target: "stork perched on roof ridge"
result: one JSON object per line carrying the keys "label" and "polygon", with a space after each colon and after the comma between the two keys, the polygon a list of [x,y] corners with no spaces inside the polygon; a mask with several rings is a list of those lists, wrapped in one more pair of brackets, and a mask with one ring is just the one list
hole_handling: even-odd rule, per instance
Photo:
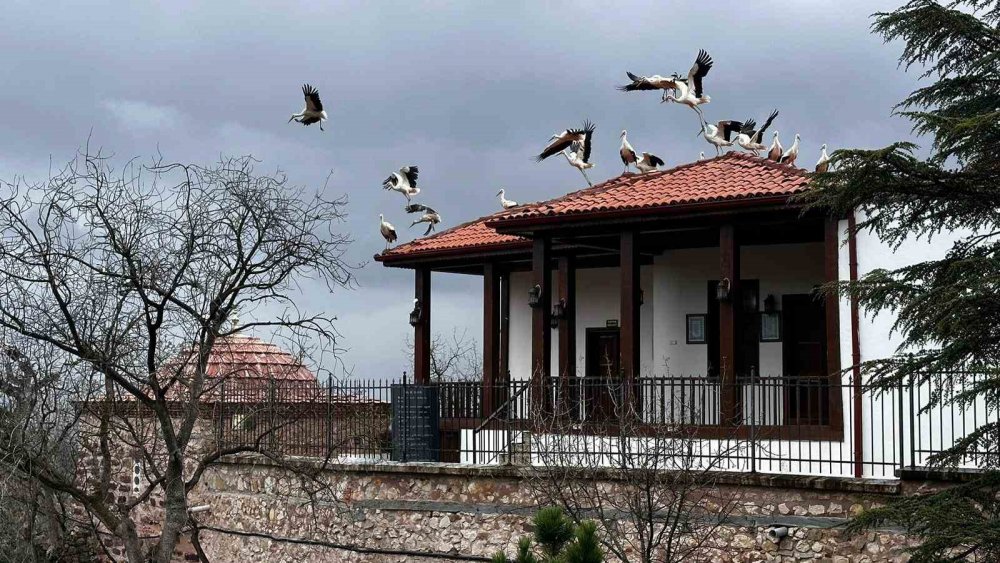
{"label": "stork perched on roof ridge", "polygon": [[784,164],[795,165],[799,152],[800,135],[796,132],[793,143],[782,155],[779,162]]}
{"label": "stork perched on roof ridge", "polygon": [[390,244],[397,240],[397,235],[395,229],[392,224],[384,220],[383,214],[379,214],[380,224],[380,233],[386,241],[385,250],[388,250]]}
{"label": "stork perched on roof ridge", "polygon": [[305,106],[302,111],[296,114],[292,114],[288,122],[295,121],[307,126],[318,122],[320,130],[323,131],[323,122],[329,119],[320,99],[318,90],[309,84],[303,84],[302,89],[305,102]]}
{"label": "stork perched on roof ridge", "polygon": [[821,147],[821,154],[815,168],[815,172],[820,173],[825,173],[829,170],[830,158],[827,152],[827,145],[824,143]]}
{"label": "stork perched on roof ridge", "polygon": [[420,189],[416,186],[418,175],[418,167],[415,165],[401,167],[398,171],[393,173],[383,181],[383,188],[387,190],[397,191],[403,194],[409,203],[411,197],[420,193]]}
{"label": "stork perched on roof ridge", "polygon": [[779,135],[778,131],[774,131],[773,135],[773,139],[771,144],[768,150],[767,157],[770,160],[776,162],[780,161],[781,156],[783,153],[783,148],[779,140]]}
{"label": "stork perched on roof ridge", "polygon": [[506,199],[504,189],[500,189],[496,195],[499,199],[500,202],[503,209],[510,209],[517,206],[518,204],[517,202],[512,200]]}

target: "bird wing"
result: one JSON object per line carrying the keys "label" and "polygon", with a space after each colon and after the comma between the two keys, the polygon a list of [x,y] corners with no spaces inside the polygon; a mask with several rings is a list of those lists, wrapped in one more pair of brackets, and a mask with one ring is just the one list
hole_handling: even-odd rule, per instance
{"label": "bird wing", "polygon": [[730,141],[732,132],[739,131],[742,127],[742,123],[734,120],[722,120],[724,121],[719,121],[717,127],[722,136],[726,141]]}
{"label": "bird wing", "polygon": [[583,162],[589,162],[592,145],[592,135],[596,128],[595,124],[586,119],[582,132],[584,136],[583,141]]}
{"label": "bird wing", "polygon": [[755,135],[756,131],[755,129],[756,125],[756,121],[753,119],[748,119],[743,122],[741,128],[740,126],[739,132],[746,135],[751,138]]}
{"label": "bird wing", "polygon": [[762,127],[757,131],[755,135],[752,135],[751,141],[755,143],[759,144],[763,138],[763,134],[772,123],[777,116],[779,112],[775,108],[764,123]]}
{"label": "bird wing", "polygon": [[421,204],[410,204],[405,207],[405,212],[410,213],[423,212],[427,214],[436,214],[436,211],[429,207],[425,205]]}
{"label": "bird wing", "polygon": [[665,164],[663,160],[656,156],[646,152],[644,152],[643,155],[648,163],[654,166],[661,166]]}
{"label": "bird wing", "polygon": [[693,84],[696,97],[701,97],[703,93],[702,80],[707,74],[714,64],[708,53],[702,49],[699,53],[694,64],[691,68],[688,74],[688,80],[689,84]]}
{"label": "bird wing", "polygon": [[632,81],[632,83],[622,86],[618,86],[617,89],[625,92],[645,90],[654,90],[659,89],[658,86],[649,81],[648,77],[636,75],[627,71],[627,75]]}
{"label": "bird wing", "polygon": [[567,131],[551,141],[535,159],[539,162],[553,155],[561,152],[570,146],[574,142],[574,138],[569,136]]}
{"label": "bird wing", "polygon": [[409,166],[405,166],[400,169],[400,173],[405,176],[408,182],[411,187],[416,187],[417,180],[418,176],[418,167],[415,165],[411,165]]}
{"label": "bird wing", "polygon": [[627,147],[620,147],[620,155],[622,160],[625,165],[636,162],[636,153],[631,148]]}
{"label": "bird wing", "polygon": [[319,112],[324,110],[320,98],[318,90],[309,84],[304,84],[302,90],[305,100],[307,110],[313,112]]}
{"label": "bird wing", "polygon": [[398,185],[400,178],[395,172],[388,177],[384,180],[383,184],[383,188],[388,190],[393,189]]}

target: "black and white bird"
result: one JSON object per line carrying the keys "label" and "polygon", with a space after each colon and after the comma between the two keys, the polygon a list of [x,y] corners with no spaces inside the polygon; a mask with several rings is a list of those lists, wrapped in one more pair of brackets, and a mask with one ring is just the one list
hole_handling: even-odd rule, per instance
{"label": "black and white bird", "polygon": [[656,90],[662,90],[661,101],[666,101],[668,92],[674,92],[677,88],[678,78],[676,74],[669,77],[658,75],[645,76],[637,75],[627,71],[626,74],[632,82],[622,86],[618,86],[617,90],[625,92]]}
{"label": "black and white bird", "polygon": [[623,174],[628,171],[629,165],[634,165],[642,173],[654,171],[665,162],[660,158],[647,152],[637,153],[627,139],[627,130],[622,130],[621,137],[620,156],[625,167]]}
{"label": "black and white bird", "polygon": [[380,233],[386,241],[385,249],[388,250],[390,244],[397,240],[397,235],[394,227],[388,222],[384,220],[383,214],[379,214],[380,224]]}
{"label": "black and white bird", "polygon": [[420,193],[420,189],[416,186],[418,175],[418,167],[414,165],[401,167],[398,171],[391,174],[383,183],[383,188],[387,190],[397,191],[403,194],[409,202],[412,197]]}
{"label": "black and white bird", "polygon": [[733,138],[734,134],[741,130],[743,126],[742,122],[734,120],[723,120],[714,125],[703,122],[702,127],[702,135],[708,142],[716,147],[717,155],[721,155],[721,148],[731,146],[734,142]]}
{"label": "black and white bird", "polygon": [[594,163],[589,162],[590,153],[591,153],[589,140],[589,136],[587,141],[583,142],[576,141],[572,143],[569,151],[562,151],[569,164],[579,170],[589,185],[594,186],[584,170],[594,167]]}
{"label": "black and white bird", "polygon": [[768,150],[767,157],[770,160],[776,162],[780,161],[781,156],[783,152],[783,148],[779,140],[779,134],[777,130],[773,134],[773,139],[771,144]]}
{"label": "black and white bird", "polygon": [[587,159],[589,159],[592,135],[596,128],[593,123],[587,120],[580,129],[568,129],[561,132],[550,137],[550,142],[536,158],[536,161],[540,162],[545,159],[561,152],[571,147],[574,142],[579,142],[584,144]]}
{"label": "black and white bird", "polygon": [[781,163],[792,165],[794,165],[799,153],[800,135],[797,133],[794,138],[793,144],[783,153],[779,161]]}
{"label": "black and white bird", "polygon": [[663,90],[661,102],[674,102],[686,105],[696,111],[703,122],[704,118],[699,106],[710,102],[710,97],[703,93],[703,80],[714,64],[709,54],[704,50],[700,50],[686,78],[681,77],[675,73],[668,77],[658,75],[642,76],[627,72],[628,77],[633,81],[629,84],[617,88],[622,91]]}
{"label": "black and white bird", "polygon": [[636,168],[642,173],[647,173],[655,171],[661,166],[665,164],[663,160],[658,157],[647,152],[642,152],[635,164]]}
{"label": "black and white bird", "polygon": [[736,144],[745,150],[753,153],[759,156],[759,152],[767,149],[766,145],[762,144],[763,134],[777,116],[779,112],[775,109],[769,116],[760,129],[756,129],[756,122],[752,119],[745,121],[740,131],[735,140]]}
{"label": "black and white bird", "polygon": [[699,161],[706,160],[706,156],[704,152],[705,151],[701,151],[698,159]]}
{"label": "black and white bird", "polygon": [[440,223],[441,219],[440,215],[433,209],[428,206],[420,204],[410,204],[405,207],[406,213],[423,213],[420,217],[412,222],[410,226],[411,228],[420,223],[428,223],[428,227],[424,233],[424,237],[434,230],[436,224]]}
{"label": "black and white bird", "polygon": [[302,88],[305,101],[305,106],[301,112],[292,115],[288,122],[295,121],[307,126],[318,122],[320,130],[323,131],[323,124],[328,118],[327,114],[320,99],[318,90],[309,84],[305,84]]}
{"label": "black and white bird", "polygon": [[501,205],[503,209],[510,209],[517,206],[518,204],[516,201],[510,200],[505,197],[505,189],[500,189],[496,194],[499,199]]}
{"label": "black and white bird", "polygon": [[823,144],[821,147],[821,154],[815,168],[815,172],[820,173],[825,173],[829,171],[830,158],[827,153],[827,145]]}

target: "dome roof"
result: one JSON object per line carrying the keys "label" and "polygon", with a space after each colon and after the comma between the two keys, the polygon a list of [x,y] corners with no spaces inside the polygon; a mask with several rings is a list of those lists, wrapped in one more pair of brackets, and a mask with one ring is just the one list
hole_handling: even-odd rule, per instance
{"label": "dome roof", "polygon": [[267,380],[316,382],[316,376],[295,357],[278,346],[255,337],[239,335],[232,335],[218,338],[208,359],[207,368],[207,376],[214,379]]}

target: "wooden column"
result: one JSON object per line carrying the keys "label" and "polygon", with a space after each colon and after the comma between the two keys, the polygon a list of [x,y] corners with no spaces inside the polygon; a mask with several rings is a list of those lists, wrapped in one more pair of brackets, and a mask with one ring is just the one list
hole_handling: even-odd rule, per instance
{"label": "wooden column", "polygon": [[719,369],[721,393],[720,402],[720,420],[725,424],[738,424],[738,392],[736,372],[737,338],[736,334],[737,320],[740,303],[739,294],[740,262],[740,254],[734,225],[723,225],[720,229],[720,281],[729,280],[729,299],[719,302],[719,320],[720,324],[719,339]]}
{"label": "wooden column", "polygon": [[510,275],[508,271],[499,272],[500,286],[500,337],[498,371],[498,386],[494,398],[494,406],[498,407],[508,400],[510,391],[510,376],[509,365],[510,343]]}
{"label": "wooden column", "polygon": [[573,408],[573,381],[569,378],[575,378],[577,374],[576,361],[576,322],[575,317],[576,295],[576,275],[575,258],[571,256],[561,256],[558,261],[558,288],[559,298],[563,304],[563,315],[558,322],[559,339],[558,352],[558,367],[559,365],[561,411],[566,411]]}
{"label": "wooden column", "polygon": [[635,399],[635,390],[640,368],[640,292],[639,235],[634,231],[627,231],[620,234],[620,367],[624,381],[625,395],[630,402]]}
{"label": "wooden column", "polygon": [[493,412],[496,406],[496,388],[500,379],[499,375],[500,337],[500,280],[496,266],[492,263],[487,263],[483,269],[483,398],[483,415],[487,416]]}
{"label": "wooden column", "polygon": [[533,241],[532,270],[532,286],[536,286],[540,289],[538,306],[532,308],[532,355],[531,359],[532,371],[532,404],[543,408],[548,405],[542,402],[546,394],[545,390],[549,384],[551,359],[551,329],[550,325],[551,309],[551,275],[550,266],[551,244],[549,239],[543,238],[538,238]]}
{"label": "wooden column", "polygon": [[413,383],[418,384],[430,384],[431,326],[431,273],[429,269],[417,268],[415,272],[415,296],[421,309],[421,319],[414,328],[414,366]]}
{"label": "wooden column", "polygon": [[[825,297],[826,370],[830,378],[831,387],[830,398],[830,427],[837,429],[843,429],[843,420],[842,389],[841,385],[839,299],[837,292],[828,292]],[[839,221],[835,219],[828,219],[825,224],[824,235],[824,283],[832,283],[839,280]]]}

